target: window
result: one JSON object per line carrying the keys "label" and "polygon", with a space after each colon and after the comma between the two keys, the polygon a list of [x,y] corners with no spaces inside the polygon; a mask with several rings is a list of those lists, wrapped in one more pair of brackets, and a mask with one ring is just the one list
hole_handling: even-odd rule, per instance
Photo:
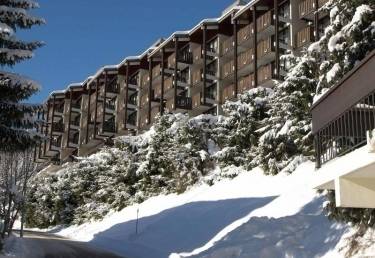
{"label": "window", "polygon": [[290,6],[289,2],[286,2],[280,6],[279,7],[279,16],[284,18],[289,19],[290,17]]}
{"label": "window", "polygon": [[279,32],[279,42],[284,44],[289,45],[290,43],[290,29],[291,28],[287,27],[286,28]]}

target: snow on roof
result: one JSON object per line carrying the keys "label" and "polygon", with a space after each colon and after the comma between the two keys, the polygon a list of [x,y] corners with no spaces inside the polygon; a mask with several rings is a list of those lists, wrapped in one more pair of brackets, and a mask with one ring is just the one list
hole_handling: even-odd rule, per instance
{"label": "snow on roof", "polygon": [[191,31],[177,31],[173,33],[165,40],[159,45],[151,52],[150,51],[149,56],[151,56],[153,55],[168,43],[176,37],[183,36],[189,36],[189,32]]}
{"label": "snow on roof", "polygon": [[105,71],[112,70],[117,70],[119,66],[120,65],[108,65],[101,67],[93,76],[92,75],[88,81],[88,83],[90,83],[99,76]]}
{"label": "snow on roof", "polygon": [[259,1],[260,0],[251,0],[251,1],[246,4],[247,5],[242,6],[238,12],[234,15],[233,19],[235,19],[239,17],[241,15],[247,10],[251,8],[255,3]]}
{"label": "snow on roof", "polygon": [[124,59],[118,66],[119,67],[123,65],[125,65],[126,62],[129,61],[139,60],[145,57],[146,56],[156,48],[162,43],[164,42],[164,39],[162,38],[160,38],[155,42],[141,54],[137,56],[129,56]]}

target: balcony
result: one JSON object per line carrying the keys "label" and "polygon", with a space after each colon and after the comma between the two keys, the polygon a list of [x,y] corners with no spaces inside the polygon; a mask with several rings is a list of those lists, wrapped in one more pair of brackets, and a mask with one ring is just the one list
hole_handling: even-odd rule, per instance
{"label": "balcony", "polygon": [[303,1],[299,3],[299,15],[300,19],[304,19],[313,20],[314,18],[314,11],[316,10],[315,1],[316,0],[303,0]]}
{"label": "balcony", "polygon": [[254,78],[254,74],[250,74],[250,75],[244,77],[239,80],[238,85],[238,93],[241,94],[242,94],[247,91],[253,88],[255,84]]}
{"label": "balcony", "polygon": [[72,108],[72,112],[80,112],[81,108],[81,101],[73,101],[71,105]]}
{"label": "balcony", "polygon": [[51,150],[60,150],[62,145],[62,137],[60,136],[58,137],[52,137],[51,141],[50,139]]}
{"label": "balcony", "polygon": [[241,69],[247,65],[248,65],[254,61],[254,50],[252,49],[248,49],[248,50],[242,53],[238,56],[238,69]]}
{"label": "balcony", "polygon": [[192,86],[195,87],[200,85],[203,81],[203,73],[201,69],[198,69],[192,72]]}
{"label": "balcony", "polygon": [[69,146],[75,148],[77,148],[79,144],[79,133],[75,133],[72,137],[69,137]]}
{"label": "balcony", "polygon": [[231,84],[233,85],[230,85],[225,88],[224,89],[222,95],[222,101],[223,103],[228,100],[232,100],[232,99],[236,98],[235,89],[235,85]]}
{"label": "balcony", "polygon": [[55,106],[54,113],[55,116],[62,116],[64,113],[64,105],[58,105],[60,106]]}
{"label": "balcony", "polygon": [[76,129],[78,129],[80,126],[80,116],[78,116],[77,119],[72,120],[70,123],[71,128]]}
{"label": "balcony", "polygon": [[233,37],[230,37],[228,38],[221,43],[221,52],[220,50],[221,56],[230,55],[234,49],[234,42]]}
{"label": "balcony", "polygon": [[166,104],[166,109],[168,112],[172,112],[176,111],[177,112],[181,112],[192,109],[192,99],[188,97],[182,96],[176,96],[176,103],[174,98],[168,100]]}
{"label": "balcony", "polygon": [[308,26],[303,29],[297,32],[296,39],[296,47],[299,48],[300,48],[309,44],[313,42],[314,40],[314,29],[312,26]]}
{"label": "balcony", "polygon": [[202,58],[202,48],[203,47],[199,46],[194,49],[193,49],[192,53],[193,57],[193,61],[194,65],[195,63],[197,64],[201,63],[203,59]]}
{"label": "balcony", "polygon": [[147,89],[149,87],[150,79],[148,72],[147,74],[144,74],[141,78],[141,85],[142,89]]}
{"label": "balcony", "polygon": [[258,17],[256,21],[257,23],[257,33],[261,33],[261,34],[265,33],[269,33],[275,31],[273,30],[274,26],[273,11],[271,10],[272,11],[268,11],[259,17]]}
{"label": "balcony", "polygon": [[157,79],[161,74],[161,65],[160,64],[156,65],[153,69],[152,67],[152,72],[153,80]]}
{"label": "balcony", "polygon": [[334,189],[336,197],[336,206],[341,207],[366,208],[375,208],[375,173],[375,146],[374,142],[375,116],[375,72],[375,51],[372,51],[367,57],[358,64],[337,84],[329,90],[314,103],[311,110],[312,114],[312,130],[315,140],[316,162],[318,169],[314,185],[319,189]]}
{"label": "balcony", "polygon": [[149,99],[148,94],[143,95],[141,96],[141,100],[140,104],[141,108],[146,108],[148,107]]}
{"label": "balcony", "polygon": [[254,34],[254,27],[252,23],[250,24],[249,24],[239,30],[238,29],[237,35],[238,45],[240,46],[246,44],[246,42],[248,42],[250,38],[252,38]]}
{"label": "balcony", "polygon": [[161,96],[162,88],[161,84],[159,84],[155,86],[154,89],[154,93],[153,97],[154,95],[154,100],[160,100]]}
{"label": "balcony", "polygon": [[115,102],[105,102],[105,105],[106,111],[110,111],[112,112],[116,110],[116,106]]}
{"label": "balcony", "polygon": [[223,65],[222,70],[222,79],[230,79],[233,77],[230,75],[233,75],[235,70],[234,64],[234,60],[232,60],[228,62]]}
{"label": "balcony", "polygon": [[110,119],[110,120],[104,122],[103,125],[103,129],[102,127],[103,133],[114,133],[112,134],[116,133],[116,125],[114,119]]}
{"label": "balcony", "polygon": [[215,103],[215,99],[206,97],[206,102],[207,103],[203,104],[203,98],[202,93],[198,93],[192,96],[192,108],[193,110],[197,110],[201,112],[204,112],[210,109]]}
{"label": "balcony", "polygon": [[260,41],[257,45],[257,51],[258,65],[261,66],[262,66],[270,62],[275,60],[275,52],[274,41],[274,37],[268,37],[267,39]]}
{"label": "balcony", "polygon": [[52,129],[53,133],[63,133],[64,131],[64,124],[61,122],[57,123],[53,123],[52,125]]}
{"label": "balcony", "polygon": [[270,64],[260,67],[257,72],[258,78],[258,86],[269,87],[273,86],[274,72],[275,67],[274,63],[270,63]]}
{"label": "balcony", "polygon": [[181,52],[183,53],[179,53],[178,58],[178,62],[186,64],[192,64],[193,60],[193,54],[190,52]]}

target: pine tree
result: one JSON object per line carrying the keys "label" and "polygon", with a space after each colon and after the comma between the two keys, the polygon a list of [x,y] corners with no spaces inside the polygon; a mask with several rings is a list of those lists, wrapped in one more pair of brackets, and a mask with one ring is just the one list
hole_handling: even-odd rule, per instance
{"label": "pine tree", "polygon": [[[38,106],[26,104],[22,103],[39,90],[39,85],[31,80],[20,75],[2,71],[0,75],[0,145],[2,149],[26,148],[33,140],[33,136],[28,129],[34,128],[36,125],[33,115]],[[33,52],[43,44],[39,41],[27,42],[17,39],[16,34],[17,29],[30,29],[32,26],[44,24],[44,20],[30,15],[29,11],[38,7],[37,3],[31,0],[3,0],[0,4],[0,63],[3,67],[8,66],[12,67],[19,62],[32,58]]]}
{"label": "pine tree", "polygon": [[270,109],[268,113],[269,117],[265,122],[264,134],[260,138],[258,147],[256,151],[256,156],[254,163],[261,166],[267,173],[276,174],[283,170],[301,155],[306,156],[313,156],[313,141],[311,133],[311,121],[310,108],[312,104],[317,82],[316,77],[316,60],[307,53],[300,57],[290,54],[282,56],[290,65],[290,69],[284,81],[275,87],[275,91],[270,101]]}

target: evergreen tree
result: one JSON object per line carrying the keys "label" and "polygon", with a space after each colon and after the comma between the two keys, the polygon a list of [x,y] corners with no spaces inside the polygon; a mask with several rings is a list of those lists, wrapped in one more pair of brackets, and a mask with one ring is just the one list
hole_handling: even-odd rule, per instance
{"label": "evergreen tree", "polygon": [[[29,79],[13,73],[2,71],[0,75],[0,140],[2,149],[7,148],[24,148],[32,142],[33,138],[28,129],[35,127],[35,122],[33,118],[33,114],[38,107],[36,106],[24,104],[23,101],[28,99],[32,95],[39,90],[39,85]],[[15,34],[18,29],[30,29],[32,26],[44,24],[44,20],[30,15],[29,11],[38,7],[37,3],[31,0],[3,0],[0,4],[0,63],[3,67],[7,65],[11,67],[24,60],[30,59],[33,55],[33,51],[43,45],[40,41],[27,42],[17,39]]]}
{"label": "evergreen tree", "polygon": [[264,134],[260,138],[254,163],[261,166],[266,173],[276,174],[286,168],[301,155],[306,156],[313,156],[313,141],[311,133],[311,118],[310,109],[312,104],[317,82],[317,64],[316,59],[311,56],[306,52],[302,57],[298,57],[291,54],[281,57],[287,61],[290,65],[290,69],[284,81],[275,86],[275,91],[270,100],[270,109],[268,113],[268,118],[265,122],[266,127],[263,130]]}

